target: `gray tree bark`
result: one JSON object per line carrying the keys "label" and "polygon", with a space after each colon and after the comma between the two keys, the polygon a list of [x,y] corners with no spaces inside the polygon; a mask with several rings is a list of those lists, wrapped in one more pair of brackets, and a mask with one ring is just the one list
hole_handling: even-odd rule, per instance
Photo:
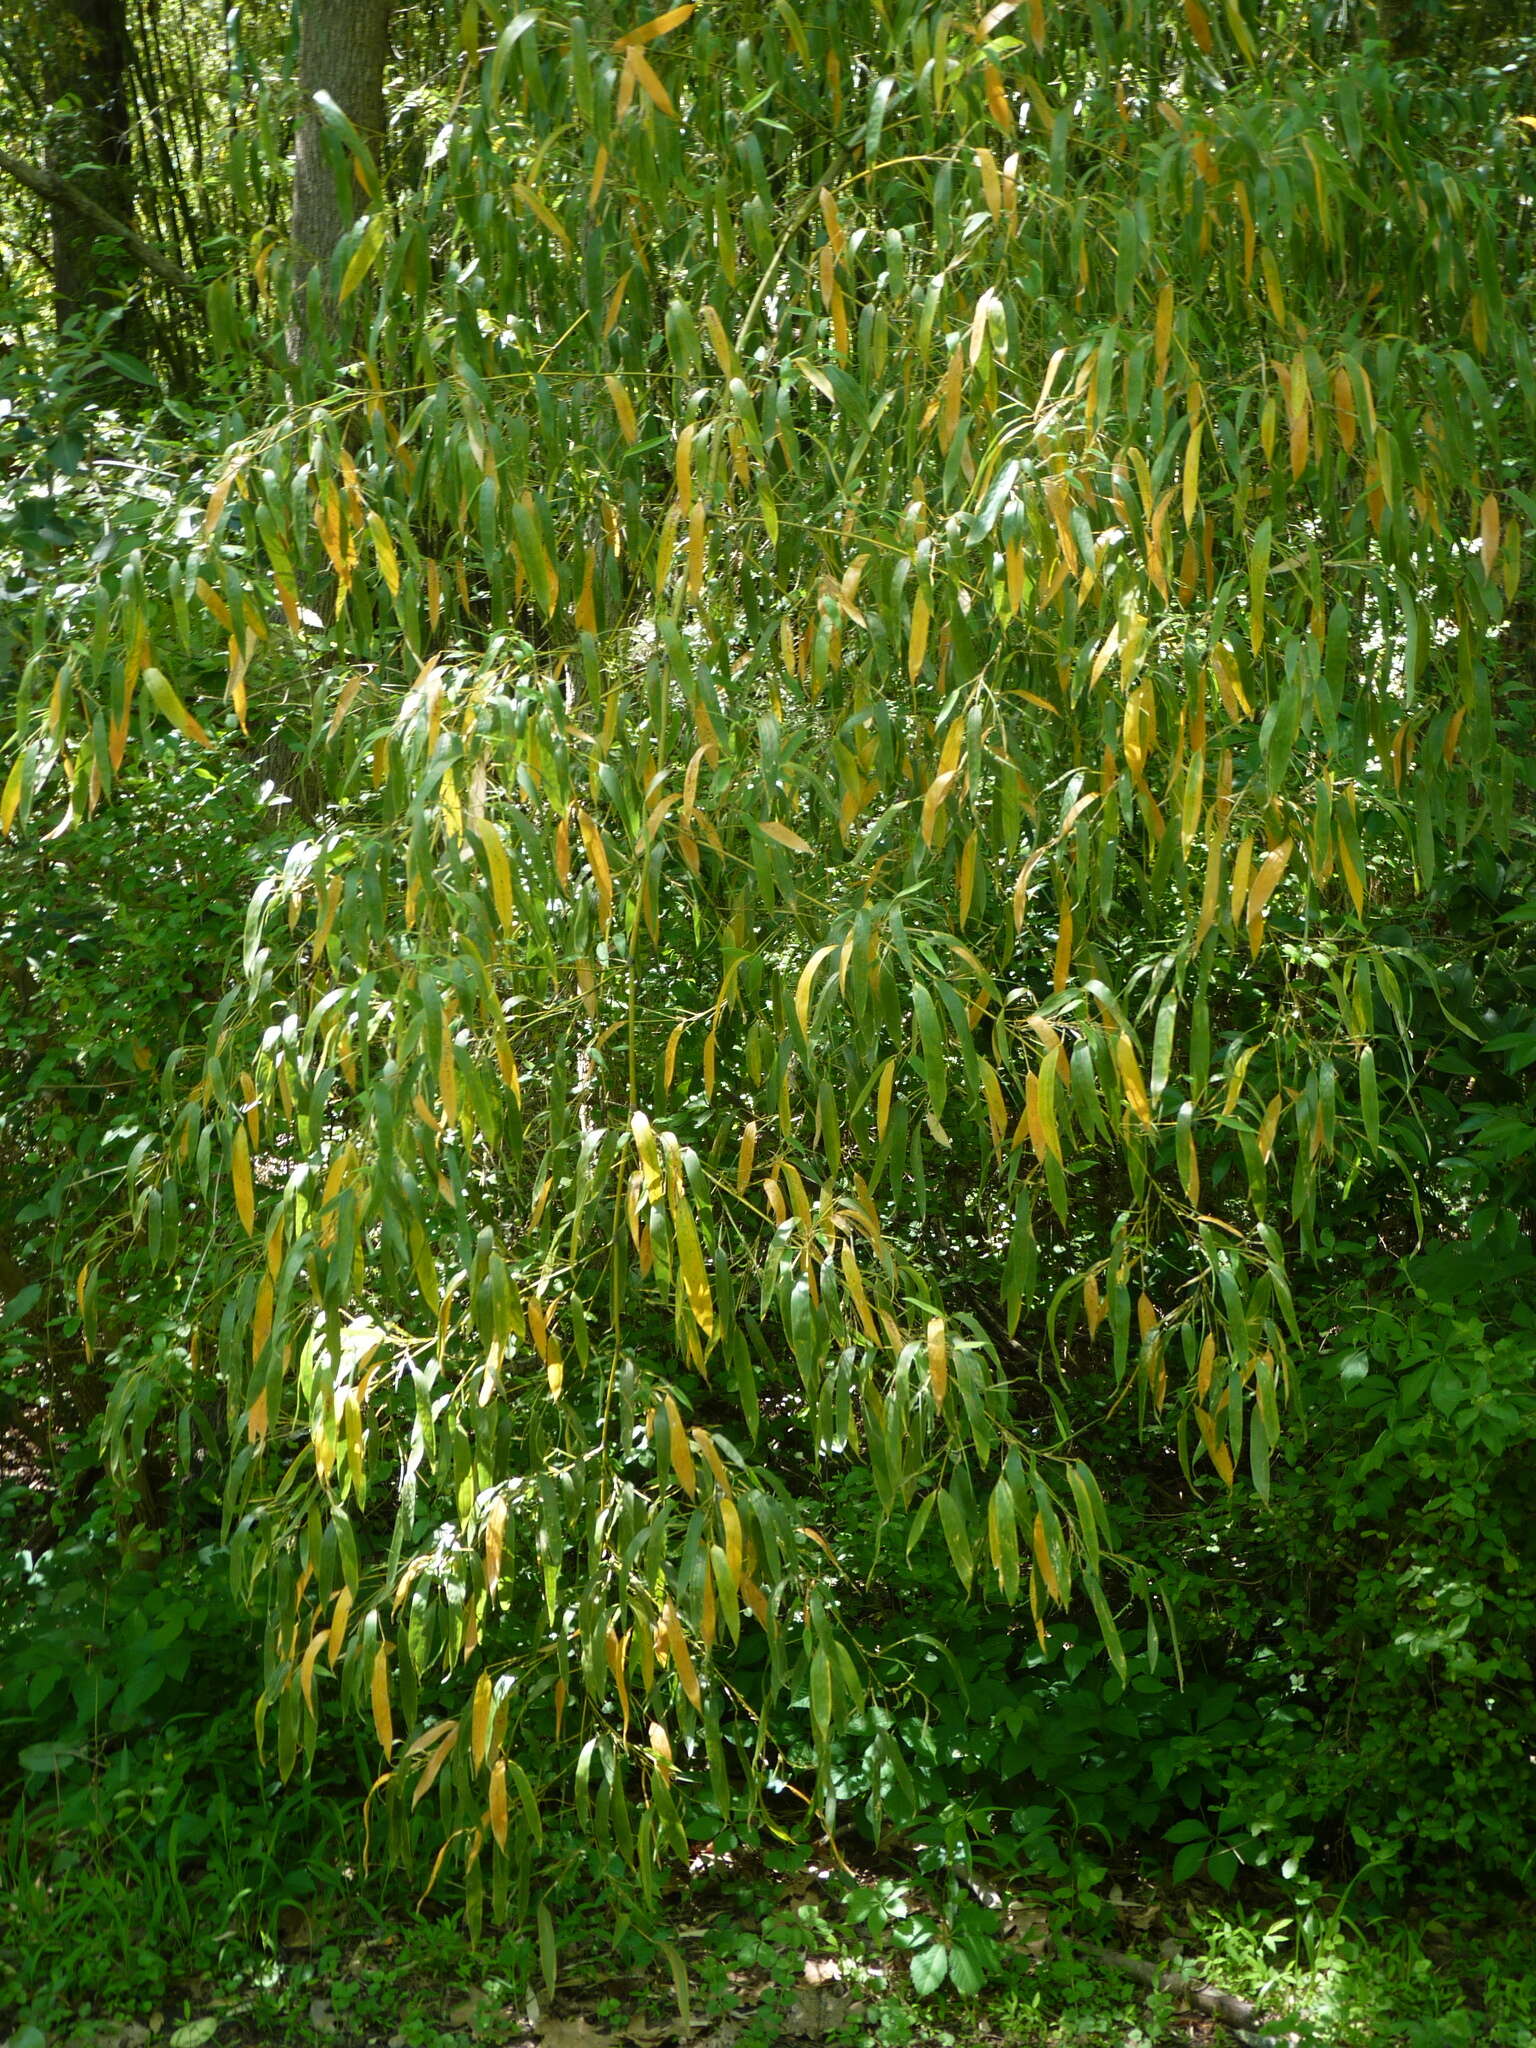
{"label": "gray tree bark", "polygon": [[300,111],[296,142],[292,230],[297,277],[328,264],[339,238],[355,217],[362,190],[352,183],[344,201],[324,146],[322,121],[314,105],[314,94],[323,91],[337,104],[376,155],[385,131],[384,81],[391,0],[303,0],[300,35]]}

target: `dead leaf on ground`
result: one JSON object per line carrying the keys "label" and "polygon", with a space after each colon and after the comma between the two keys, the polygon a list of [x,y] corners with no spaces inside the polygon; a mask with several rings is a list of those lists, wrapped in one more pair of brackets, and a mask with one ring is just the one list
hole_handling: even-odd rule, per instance
{"label": "dead leaf on ground", "polygon": [[727,2019],[719,2022],[694,2041],[693,2048],[734,2048],[746,2029],[746,2021],[737,2019]]}
{"label": "dead leaf on ground", "polygon": [[1162,1916],[1162,1902],[1155,1897],[1148,1899],[1133,1899],[1125,1896],[1117,1884],[1111,1890],[1109,1898],[1117,1916],[1138,1929],[1148,1928]]}
{"label": "dead leaf on ground", "polygon": [[550,2016],[539,2020],[535,2036],[543,2048],[611,2048],[614,2039],[613,2035],[594,2027],[583,2015],[569,2019]]}
{"label": "dead leaf on ground", "polygon": [[795,1992],[790,2010],[781,2021],[781,2031],[789,2038],[818,2040],[843,2026],[854,2013],[854,2001],[847,1996],[832,1992],[818,1985],[801,1987]]}
{"label": "dead leaf on ground", "polygon": [[1037,1960],[1049,1951],[1051,1944],[1050,1926],[1047,1916],[1040,1908],[1022,1900],[1013,1900],[1008,1904],[1003,1923],[1004,1938],[1016,1941],[1024,1953]]}

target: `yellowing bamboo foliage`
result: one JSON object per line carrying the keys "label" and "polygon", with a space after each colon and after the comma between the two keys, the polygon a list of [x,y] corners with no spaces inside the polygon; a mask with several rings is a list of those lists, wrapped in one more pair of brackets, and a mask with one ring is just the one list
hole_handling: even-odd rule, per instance
{"label": "yellowing bamboo foliage", "polygon": [[[135,679],[165,720],[208,745],[250,720],[302,734],[326,800],[251,905],[243,963],[158,1174],[209,1183],[211,1134],[226,1133],[237,1221],[205,1286],[239,1423],[228,1492],[239,1572],[272,1607],[265,1708],[289,1762],[332,1688],[377,1729],[395,1832],[425,1797],[525,1900],[540,1804],[561,1796],[638,1873],[685,1845],[684,1794],[752,1815],[775,1744],[806,1701],[812,1798],[833,1812],[833,1747],[879,1683],[840,1624],[838,1538],[777,1474],[866,1466],[881,1517],[945,1550],[964,1588],[1047,1617],[1084,1599],[1120,1662],[1112,1527],[1080,1444],[1022,1397],[1065,1370],[1164,1417],[1192,1477],[1265,1486],[1294,1361],[1289,1269],[1334,1193],[1390,1145],[1383,1097],[1411,965],[1372,933],[1373,916],[1510,804],[1494,737],[1490,655],[1516,593],[1527,500],[1500,482],[1500,448],[1535,397],[1511,237],[1477,172],[1492,133],[1416,126],[1411,89],[1370,55],[1314,67],[1256,34],[1249,3],[973,10],[806,0],[751,37],[734,7],[678,7],[602,40],[582,16],[469,3],[464,84],[417,187],[371,217],[345,264],[332,370],[229,453],[193,539],[180,528],[114,605],[120,644],[50,714],[0,800],[6,830],[68,780],[77,810],[110,790]],[[765,1678],[746,1717],[732,1670],[748,1645]]]}

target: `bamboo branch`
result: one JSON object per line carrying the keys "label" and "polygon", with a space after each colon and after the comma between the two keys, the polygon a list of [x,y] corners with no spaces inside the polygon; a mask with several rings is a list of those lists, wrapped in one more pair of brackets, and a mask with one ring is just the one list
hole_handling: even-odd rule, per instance
{"label": "bamboo branch", "polygon": [[201,298],[204,289],[195,278],[75,185],[71,180],[44,167],[37,166],[0,147],[0,170],[52,205],[65,204],[118,241],[139,266],[178,291]]}

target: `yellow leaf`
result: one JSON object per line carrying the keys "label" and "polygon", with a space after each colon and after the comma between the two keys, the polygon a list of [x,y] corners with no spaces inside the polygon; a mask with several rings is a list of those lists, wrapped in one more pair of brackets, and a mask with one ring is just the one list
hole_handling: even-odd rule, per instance
{"label": "yellow leaf", "polygon": [[1235,925],[1243,921],[1250,886],[1253,846],[1253,836],[1250,832],[1243,838],[1234,862],[1229,903],[1230,914]]}
{"label": "yellow leaf", "polygon": [[1216,1342],[1214,1334],[1207,1332],[1202,1344],[1197,1367],[1197,1393],[1202,1402],[1209,1391],[1213,1379],[1216,1351]]}
{"label": "yellow leaf", "polygon": [[1284,876],[1293,848],[1293,840],[1288,837],[1263,858],[1255,875],[1247,899],[1246,920],[1252,954],[1257,957],[1262,939],[1263,922],[1268,903]]}
{"label": "yellow leaf", "polygon": [[301,1693],[308,1712],[314,1714],[313,1675],[315,1664],[327,1640],[327,1631],[319,1630],[311,1639],[304,1654],[300,1669],[300,1679]]}
{"label": "yellow leaf", "polygon": [[1482,502],[1480,510],[1479,533],[1481,557],[1484,574],[1491,577],[1499,551],[1501,530],[1500,509],[1497,497],[1490,492]]}
{"label": "yellow leaf", "polygon": [[585,549],[584,573],[582,587],[574,608],[574,619],[579,632],[596,634],[597,620],[594,589],[595,569],[595,550],[590,546]]}
{"label": "yellow leaf", "polygon": [[1085,1276],[1082,1286],[1082,1295],[1089,1337],[1093,1340],[1102,1324],[1105,1314],[1105,1306],[1096,1274],[1091,1272]]}
{"label": "yellow leaf", "polygon": [[544,200],[528,186],[519,181],[513,181],[511,188],[516,197],[529,209],[570,254],[572,246],[571,239],[563,225]]}
{"label": "yellow leaf", "polygon": [[810,384],[833,405],[838,404],[835,390],[827,376],[818,368],[802,359],[796,358],[795,366]]}
{"label": "yellow leaf", "polygon": [[692,462],[693,444],[697,425],[691,421],[684,427],[677,440],[675,452],[675,473],[679,504],[685,512],[691,508],[693,500],[693,481]]}
{"label": "yellow leaf", "polygon": [[977,299],[973,313],[967,353],[970,366],[974,368],[978,364],[988,333],[989,315],[992,305],[998,300],[995,291],[989,287],[981,292]]}
{"label": "yellow leaf", "polygon": [[975,160],[982,185],[985,202],[992,220],[996,222],[1001,219],[1003,206],[1001,181],[996,158],[990,149],[982,147],[975,150]]}
{"label": "yellow leaf", "polygon": [[692,1213],[681,1192],[680,1175],[677,1189],[669,1189],[670,1205],[679,1266],[690,1311],[705,1339],[712,1339],[715,1326],[713,1303],[701,1245]]}
{"label": "yellow leaf", "polygon": [[431,1746],[431,1754],[414,1787],[411,1803],[413,1811],[426,1796],[457,1745],[460,1724],[455,1719],[434,1725],[427,1739]]}
{"label": "yellow leaf", "polygon": [[1017,133],[1017,120],[1007,98],[1001,74],[994,64],[986,62],[983,74],[985,95],[989,111],[1003,132],[1011,137]]}
{"label": "yellow leaf", "polygon": [[974,893],[977,857],[977,832],[974,828],[968,835],[962,849],[957,875],[958,915],[962,928],[967,924]]}
{"label": "yellow leaf", "polygon": [[1114,1050],[1115,1062],[1128,1102],[1142,1124],[1150,1129],[1153,1123],[1150,1101],[1134,1047],[1128,1035],[1123,1031],[1117,1034]]}
{"label": "yellow leaf", "polygon": [[374,1725],[379,1741],[387,1756],[392,1749],[394,1738],[389,1690],[386,1647],[381,1641],[375,1653],[371,1675],[371,1702]]}
{"label": "yellow leaf", "polygon": [[382,215],[375,215],[368,221],[361,238],[346,266],[338,292],[338,304],[345,304],[361,283],[376,260],[385,238],[386,222]]}
{"label": "yellow leaf", "polygon": [[1155,318],[1154,335],[1155,369],[1160,384],[1165,373],[1173,328],[1175,302],[1172,282],[1168,279],[1160,289]]}
{"label": "yellow leaf", "polygon": [[926,653],[931,612],[927,595],[920,587],[913,596],[907,655],[908,678],[915,683],[921,673]]}
{"label": "yellow leaf", "polygon": [[614,49],[621,49],[654,41],[689,19],[695,10],[695,0],[687,0],[687,4],[679,5],[624,33],[615,40]]}
{"label": "yellow leaf", "polygon": [[877,1087],[877,1138],[883,1140],[890,1115],[896,1065],[895,1058],[891,1057],[886,1060],[881,1070]]}
{"label": "yellow leaf", "polygon": [[623,438],[628,445],[634,445],[638,438],[638,428],[634,407],[622,382],[616,375],[608,373],[604,380],[613,404]]}
{"label": "yellow leaf", "polygon": [[1363,877],[1356,863],[1348,841],[1340,830],[1336,835],[1336,845],[1339,863],[1357,916],[1363,916],[1364,904],[1364,894]]}
{"label": "yellow leaf", "polygon": [[274,1289],[271,1274],[263,1273],[257,1292],[251,1327],[251,1352],[253,1364],[258,1363],[265,1348],[272,1326],[274,1306]]}
{"label": "yellow leaf", "polygon": [[807,961],[798,979],[794,1000],[794,1008],[803,1035],[808,1037],[811,994],[817,970],[836,948],[829,944],[818,949]]}
{"label": "yellow leaf", "polygon": [[1060,1162],[1064,1160],[1055,1103],[1055,1090],[1058,1072],[1058,1063],[1062,1056],[1059,1052],[1048,1048],[1043,1054],[1036,1078],[1037,1087],[1036,1104],[1041,1133],[1046,1150]]}
{"label": "yellow leaf", "polygon": [[700,319],[723,374],[730,378],[738,373],[734,351],[718,310],[711,304],[705,302],[700,312]]}
{"label": "yellow leaf", "polygon": [[628,1632],[621,1638],[610,1622],[605,1637],[605,1652],[608,1665],[618,1691],[623,1719],[623,1729],[627,1737],[630,1708],[625,1671],[626,1653],[630,1638]]}
{"label": "yellow leaf", "polygon": [[665,1603],[664,1616],[667,1639],[675,1671],[686,1696],[696,1710],[702,1707],[701,1687],[682,1628],[671,1599]]}
{"label": "yellow leaf", "polygon": [[398,594],[401,579],[398,558],[391,536],[380,514],[370,510],[367,519],[367,526],[383,580],[392,598]]}
{"label": "yellow leaf", "polygon": [[1182,484],[1182,510],[1186,526],[1192,526],[1198,504],[1200,461],[1203,421],[1195,423],[1191,431],[1184,461]]}
{"label": "yellow leaf", "polygon": [[505,1496],[499,1496],[493,1503],[486,1520],[484,1560],[487,1596],[494,1597],[499,1582],[508,1505]]}
{"label": "yellow leaf", "polygon": [[1272,251],[1267,247],[1260,251],[1259,261],[1270,311],[1278,325],[1285,322],[1285,302],[1278,265]]}
{"label": "yellow leaf", "polygon": [[204,516],[201,528],[202,538],[208,538],[217,526],[225,508],[232,487],[236,479],[237,470],[231,469],[223,475],[213,489]]}
{"label": "yellow leaf", "polygon": [[0,797],[0,832],[10,835],[19,805],[23,787],[25,756],[20,754],[12,766]]}
{"label": "yellow leaf", "polygon": [[670,118],[676,119],[676,108],[666,89],[638,45],[631,42],[626,48],[625,65],[655,107]]}
{"label": "yellow leaf", "polygon": [[343,1585],[337,1594],[327,1634],[327,1661],[330,1668],[334,1669],[344,1643],[353,1600],[351,1587]]}
{"label": "yellow leaf", "polygon": [[605,848],[597,826],[584,809],[577,809],[578,826],[592,872],[597,893],[600,922],[605,932],[611,922],[613,907],[613,890],[611,874]]}
{"label": "yellow leaf", "polygon": [[736,1189],[738,1194],[744,1193],[751,1181],[758,1134],[758,1127],[755,1120],[748,1122],[743,1132],[739,1148],[736,1178]]}
{"label": "yellow leaf", "polygon": [[1242,12],[1241,0],[1224,0],[1228,22],[1241,54],[1250,65],[1258,63],[1258,55],[1252,34]]}
{"label": "yellow leaf", "polygon": [[691,1501],[697,1496],[697,1477],[689,1441],[675,1397],[667,1393],[663,1402],[668,1418],[668,1446],[669,1460],[679,1485]]}
{"label": "yellow leaf", "polygon": [[1358,422],[1352,381],[1346,368],[1342,364],[1335,368],[1332,381],[1334,414],[1341,443],[1347,456],[1354,450],[1358,432]]}
{"label": "yellow leaf", "polygon": [[142,681],[152,700],[165,718],[188,738],[205,747],[211,744],[209,736],[200,723],[187,711],[168,680],[160,670],[151,666],[143,671]]}
{"label": "yellow leaf", "polygon": [[705,564],[705,531],[706,507],[703,499],[696,499],[688,511],[689,530],[687,554],[687,593],[691,602],[698,603],[703,591]]}
{"label": "yellow leaf", "polygon": [[630,1121],[641,1169],[645,1200],[653,1208],[664,1200],[666,1188],[655,1131],[645,1113],[637,1109],[632,1114]]}
{"label": "yellow leaf", "polygon": [[500,831],[491,821],[482,818],[471,828],[485,853],[496,913],[503,930],[510,931],[514,920],[514,907],[509,860]]}
{"label": "yellow leaf", "polygon": [[498,1758],[492,1770],[489,1788],[489,1816],[493,1835],[498,1847],[505,1852],[508,1836],[508,1800],[505,1759]]}
{"label": "yellow leaf", "polygon": [[1262,1160],[1267,1164],[1272,1154],[1283,1107],[1283,1097],[1277,1092],[1267,1105],[1257,1133],[1257,1149]]}
{"label": "yellow leaf", "polygon": [[248,1236],[253,1232],[255,1220],[254,1192],[248,1134],[243,1122],[235,1128],[231,1153],[231,1177],[237,1215]]}
{"label": "yellow leaf", "polygon": [[607,340],[617,322],[630,279],[634,273],[632,268],[624,272],[610,296],[602,330],[602,339]]}
{"label": "yellow leaf", "polygon": [[840,1248],[840,1263],[846,1285],[853,1300],[860,1324],[866,1336],[873,1342],[878,1342],[878,1334],[851,1241],[845,1237]]}
{"label": "yellow leaf", "polygon": [[790,828],[774,820],[759,820],[759,828],[765,836],[789,850],[803,854],[811,854],[813,849],[808,842]]}
{"label": "yellow leaf", "polygon": [[927,1359],[936,1408],[942,1407],[947,1391],[949,1379],[946,1324],[943,1316],[935,1316],[929,1319],[927,1327]]}
{"label": "yellow leaf", "polygon": [[939,437],[941,448],[946,453],[957,430],[963,401],[964,358],[958,343],[951,354],[941,386],[941,404]]}
{"label": "yellow leaf", "polygon": [[684,1019],[677,1024],[669,1035],[664,1053],[663,1076],[663,1092],[670,1092],[675,1071],[676,1058],[681,1038],[690,1020]]}

